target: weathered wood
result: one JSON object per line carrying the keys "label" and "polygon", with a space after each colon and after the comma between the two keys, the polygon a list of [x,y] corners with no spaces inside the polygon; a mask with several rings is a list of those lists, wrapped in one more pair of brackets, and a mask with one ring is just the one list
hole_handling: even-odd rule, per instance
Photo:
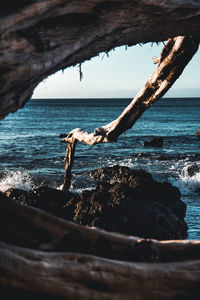
{"label": "weathered wood", "polygon": [[34,299],[46,298],[51,299],[52,295],[58,299],[116,299],[191,299],[199,299],[200,287],[200,260],[194,261],[167,263],[141,263],[121,262],[79,253],[51,253],[32,250],[14,246],[8,244],[0,243],[0,289],[7,288],[12,296],[20,295],[19,299],[23,299],[27,292],[34,293]]}
{"label": "weathered wood", "polygon": [[[71,149],[69,145],[73,144],[75,140],[86,144],[93,145],[115,141],[124,132],[132,127],[142,114],[165,94],[182,73],[184,69],[198,49],[200,39],[199,36],[189,37],[180,36],[169,40],[163,48],[162,52],[159,58],[153,57],[154,63],[158,63],[158,66],[146,83],[143,89],[141,89],[130,104],[125,109],[117,119],[106,125],[95,129],[93,133],[88,133],[87,131],[77,128],[71,131],[68,136],[62,139],[62,142],[68,143],[66,158],[65,176],[64,181],[63,188],[67,190],[69,189],[71,177],[71,171],[73,160],[71,162]],[[73,156],[74,158],[74,151]]]}
{"label": "weathered wood", "polygon": [[200,2],[191,0],[180,1],[176,0],[165,1],[157,0],[114,0],[83,0],[67,0],[44,0],[30,1],[26,0],[20,1],[6,0],[8,1],[0,1],[1,20],[0,29],[0,119],[10,112],[14,112],[29,100],[35,87],[46,77],[61,69],[80,63],[97,55],[101,52],[106,52],[118,46],[125,45],[133,45],[144,42],[163,41],[181,35],[192,35],[200,32]]}
{"label": "weathered wood", "polygon": [[66,161],[65,170],[64,180],[62,190],[64,191],[68,191],[70,187],[71,183],[71,170],[73,165],[74,159],[75,149],[77,141],[78,140],[74,140],[70,143],[68,143],[66,152],[65,161]]}
{"label": "weathered wood", "polygon": [[154,62],[159,64],[156,69],[146,83],[144,87],[138,93],[130,104],[125,109],[117,119],[106,125],[95,129],[93,133],[89,133],[78,128],[71,131],[67,137],[61,140],[64,142],[70,142],[74,139],[87,144],[94,145],[100,143],[105,143],[115,141],[122,133],[131,128],[144,112],[147,109],[152,106],[152,104],[159,100],[169,89],[182,73],[184,69],[198,49],[200,39],[199,36],[193,37],[188,37],[180,36],[172,39],[169,39],[163,49],[159,59],[154,59]]}
{"label": "weathered wood", "polygon": [[74,223],[63,220],[38,209],[22,205],[6,197],[1,195],[0,200],[0,225],[1,229],[0,236],[0,240],[9,243],[29,248],[48,251],[52,251],[79,252],[124,261],[168,262],[177,261],[182,261],[190,259],[200,259],[200,241],[160,241],[129,236],[116,233],[107,232],[96,228],[92,228],[85,226],[81,226]]}

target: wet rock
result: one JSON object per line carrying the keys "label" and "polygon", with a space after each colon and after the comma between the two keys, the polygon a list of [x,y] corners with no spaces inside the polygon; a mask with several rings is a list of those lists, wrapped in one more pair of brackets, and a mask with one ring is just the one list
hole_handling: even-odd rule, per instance
{"label": "wet rock", "polygon": [[196,163],[193,164],[189,166],[188,166],[187,170],[187,174],[191,177],[197,174],[198,173],[200,173],[200,169]]}
{"label": "wet rock", "polygon": [[59,138],[66,138],[67,136],[67,134],[61,134],[60,133]]}
{"label": "wet rock", "polygon": [[[191,177],[196,176],[194,175],[200,174],[200,170],[199,166],[195,163],[191,164],[193,165],[188,166],[185,172],[184,171],[184,175]],[[197,182],[195,179],[196,183],[194,187],[193,186],[193,191],[196,193],[200,194],[200,185],[196,184],[198,183],[198,179]]]}
{"label": "wet rock", "polygon": [[140,158],[144,158],[149,157],[149,154],[141,152],[142,153],[138,153],[137,157]]}
{"label": "wet rock", "polygon": [[19,202],[24,205],[28,204],[27,203],[28,196],[28,192],[27,191],[15,188],[9,188],[5,193],[6,195],[14,200]]}
{"label": "wet rock", "polygon": [[196,136],[199,138],[200,138],[200,129],[198,129],[195,135]]}
{"label": "wet rock", "polygon": [[30,191],[29,194],[28,204],[35,207],[42,209],[57,216],[62,217],[68,220],[72,220],[73,218],[73,212],[74,210],[72,204],[71,206],[67,205],[71,198],[73,198],[75,203],[75,195],[69,192],[66,192],[52,188],[46,185],[44,185]]}
{"label": "wet rock", "polygon": [[163,145],[163,138],[161,137],[157,137],[153,138],[148,141],[144,141],[143,146],[148,147],[148,146],[155,147],[162,147]]}
{"label": "wet rock", "polygon": [[84,191],[79,197],[80,201],[76,202],[74,221],[79,224],[93,226],[112,231],[149,238],[161,239],[184,239],[187,235],[187,225],[184,220],[186,209],[186,204],[180,200],[181,195],[178,189],[167,182],[161,183],[155,181],[149,173],[141,170],[131,170],[126,167],[115,166],[111,168],[103,168],[89,173],[93,178],[103,181],[98,183],[97,188],[92,191]]}
{"label": "wet rock", "polygon": [[101,182],[106,182],[111,184],[115,182],[123,183],[127,184],[131,187],[135,187],[133,186],[138,185],[141,183],[148,182],[153,182],[153,178],[152,175],[146,172],[141,169],[137,170],[131,170],[130,168],[117,165],[116,165],[112,167],[102,168],[95,170],[89,172],[89,176],[92,178]]}
{"label": "wet rock", "polygon": [[103,168],[92,171],[88,174],[97,182],[96,188],[90,191],[86,190],[79,195],[70,192],[66,192],[52,188],[44,184],[32,190],[28,193],[17,189],[9,189],[5,194],[22,203],[22,198],[24,203],[44,210],[52,214],[77,223],[83,225],[98,227],[103,229],[142,237],[160,239],[184,239],[187,235],[187,226],[184,220],[186,209],[186,204],[180,200],[181,196],[178,188],[174,187],[169,183],[165,182],[163,183],[157,182],[153,179],[152,175],[142,170],[132,170],[127,167],[121,167],[117,165],[110,168]]}

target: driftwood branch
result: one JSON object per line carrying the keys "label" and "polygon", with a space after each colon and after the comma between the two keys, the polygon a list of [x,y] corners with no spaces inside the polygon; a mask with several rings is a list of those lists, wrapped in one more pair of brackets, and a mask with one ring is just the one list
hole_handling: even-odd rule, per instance
{"label": "driftwood branch", "polygon": [[129,104],[118,118],[105,126],[95,129],[93,133],[89,133],[79,128],[72,130],[68,136],[61,141],[63,142],[71,143],[73,139],[75,139],[86,144],[93,145],[100,143],[105,143],[115,141],[122,133],[131,128],[143,113],[147,109],[150,107],[163,96],[180,76],[184,69],[198,49],[199,43],[199,37],[188,37],[180,36],[169,40],[168,41],[162,51],[160,58],[154,61],[159,64],[156,69],[146,83],[143,89],[139,91],[139,92],[130,104]]}
{"label": "driftwood branch", "polygon": [[68,143],[66,159],[65,175],[64,180],[63,189],[68,190],[70,186],[71,172],[75,148],[71,146],[77,141],[91,145],[116,141],[117,139],[122,133],[131,128],[144,112],[144,111],[150,107],[163,96],[180,76],[184,69],[198,49],[200,38],[198,37],[188,37],[180,36],[167,41],[161,53],[160,57],[153,57],[154,64],[158,64],[156,69],[146,83],[143,89],[139,91],[139,92],[130,104],[125,109],[117,119],[102,127],[95,129],[93,133],[89,133],[79,128],[72,130],[66,137],[62,139],[62,142]]}
{"label": "driftwood branch", "polygon": [[20,300],[25,293],[34,293],[34,299],[40,295],[42,298],[55,296],[53,299],[116,299],[194,299],[198,299],[200,288],[200,261],[193,261],[170,263],[142,263],[120,262],[83,254],[73,253],[52,253],[35,251],[6,244],[0,242],[0,269],[1,277],[0,282],[3,287],[9,288],[9,293],[16,296],[22,289]]}
{"label": "driftwood branch", "polygon": [[65,170],[64,182],[63,185],[62,190],[66,191],[69,190],[71,182],[71,170],[73,165],[75,150],[76,145],[77,141],[78,140],[74,140],[70,143],[68,143],[66,152],[65,161],[66,161]]}
{"label": "driftwood branch", "polygon": [[181,261],[195,259],[200,260],[200,241],[189,241],[185,240],[181,241],[159,241],[151,239],[145,239],[137,237],[127,236],[121,234],[108,232],[95,228],[83,226],[70,222],[64,220],[49,214],[44,211],[34,208],[22,205],[4,196],[0,198],[0,223],[1,229],[0,236],[0,240],[9,243],[24,247],[42,251],[77,252],[124,261],[143,262],[164,262]]}
{"label": "driftwood branch", "polygon": [[111,1],[99,0],[69,1],[59,0],[36,0],[32,1],[24,0],[17,1],[9,0],[5,1],[1,0],[0,5],[1,16],[0,31],[0,101],[0,119],[9,113],[14,112],[21,107],[30,99],[34,89],[43,79],[58,71],[81,63],[103,52],[107,52],[119,46],[126,45],[130,46],[142,43],[165,41],[170,37],[194,35],[200,32],[200,2],[192,0],[135,0],[119,0]]}
{"label": "driftwood branch", "polygon": [[160,299],[195,299],[200,291],[200,241],[161,241],[145,239],[106,232],[102,230],[81,226],[55,217],[43,211],[20,204],[1,195],[0,200],[0,224],[1,228],[0,257],[0,290],[6,293],[7,299],[42,299],[46,298],[51,299]]}

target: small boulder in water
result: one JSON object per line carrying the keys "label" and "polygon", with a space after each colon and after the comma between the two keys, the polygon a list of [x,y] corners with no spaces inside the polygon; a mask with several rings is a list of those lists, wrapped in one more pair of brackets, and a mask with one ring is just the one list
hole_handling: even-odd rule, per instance
{"label": "small boulder in water", "polygon": [[192,177],[193,176],[198,173],[200,173],[200,169],[196,163],[193,164],[189,166],[188,166],[187,170],[188,176]]}
{"label": "small boulder in water", "polygon": [[96,189],[91,191],[84,191],[79,197],[79,201],[76,202],[74,221],[82,225],[86,225],[98,227],[103,229],[148,238],[163,239],[184,239],[187,235],[187,225],[184,220],[186,209],[186,204],[180,200],[181,195],[178,189],[167,182],[161,183],[155,181],[150,174],[142,170],[132,170],[127,167],[114,166],[110,168],[104,168],[90,172],[90,176],[102,182],[98,182]]}
{"label": "small boulder in water", "polygon": [[61,134],[60,133],[59,138],[65,138],[69,135],[67,134]]}
{"label": "small boulder in water", "polygon": [[148,141],[144,141],[143,146],[148,147],[146,146],[157,147],[162,147],[163,145],[163,138],[161,137],[157,137],[153,138]]}

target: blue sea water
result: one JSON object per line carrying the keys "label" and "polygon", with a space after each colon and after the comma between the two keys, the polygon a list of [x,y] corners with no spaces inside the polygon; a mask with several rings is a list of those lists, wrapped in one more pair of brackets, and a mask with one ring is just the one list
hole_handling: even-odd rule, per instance
{"label": "blue sea water", "polygon": [[[78,191],[87,188],[93,188],[92,184],[84,172],[93,169],[117,164],[134,168],[141,168],[151,173],[156,180],[163,181],[168,181],[180,188],[182,195],[182,200],[188,204],[186,219],[189,227],[188,234],[189,239],[200,239],[200,193],[196,192],[200,186],[200,172],[190,177],[187,172],[187,167],[195,163],[200,167],[200,140],[194,135],[200,126],[200,98],[170,98],[166,98],[157,103],[144,113],[131,130],[129,130],[118,139],[117,143],[103,144],[91,146],[79,143],[77,145],[73,170],[72,189]],[[25,107],[10,115],[0,122],[0,140],[1,144],[0,153],[1,168],[0,173],[0,190],[4,191],[11,187],[23,188],[28,190],[44,181],[48,182],[51,186],[59,188],[62,184],[64,173],[64,160],[66,145],[60,142],[59,134],[68,132],[75,128],[80,127],[91,132],[97,127],[104,125],[117,118],[131,99],[31,99]],[[155,136],[163,137],[164,143],[162,148],[143,147],[143,142]]]}

